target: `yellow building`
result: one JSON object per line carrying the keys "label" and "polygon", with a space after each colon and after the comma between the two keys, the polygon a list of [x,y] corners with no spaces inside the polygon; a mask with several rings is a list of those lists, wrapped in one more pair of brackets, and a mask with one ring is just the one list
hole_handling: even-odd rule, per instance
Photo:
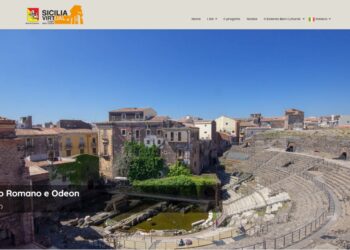
{"label": "yellow building", "polygon": [[59,128],[59,149],[61,157],[69,157],[74,155],[83,154],[97,155],[98,151],[97,135],[97,131],[94,129],[67,129]]}

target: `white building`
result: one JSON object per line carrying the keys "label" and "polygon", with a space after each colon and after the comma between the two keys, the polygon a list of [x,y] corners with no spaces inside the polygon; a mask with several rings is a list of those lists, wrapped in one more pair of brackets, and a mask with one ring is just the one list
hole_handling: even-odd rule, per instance
{"label": "white building", "polygon": [[350,115],[341,115],[339,119],[338,126],[350,126]]}
{"label": "white building", "polygon": [[199,128],[199,139],[202,140],[212,140],[216,138],[213,138],[216,131],[216,125],[215,121],[211,120],[197,120],[193,121],[195,127]]}

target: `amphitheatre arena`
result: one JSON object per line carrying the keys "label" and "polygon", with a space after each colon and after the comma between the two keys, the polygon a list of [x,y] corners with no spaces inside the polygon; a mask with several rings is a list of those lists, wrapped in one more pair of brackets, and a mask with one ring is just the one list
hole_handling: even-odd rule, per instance
{"label": "amphitheatre arena", "polygon": [[335,247],[350,248],[350,162],[348,157],[350,146],[350,130],[332,130],[294,131],[270,131],[257,135],[249,140],[243,146],[234,146],[224,156],[227,165],[231,165],[233,171],[253,174],[253,180],[248,181],[239,186],[232,185],[232,179],[223,187],[226,191],[226,198],[223,202],[223,215],[230,219],[228,225],[240,225],[244,224],[250,236],[238,241],[229,244],[229,248],[284,248],[288,247],[297,248],[331,248]]}
{"label": "amphitheatre arena", "polygon": [[225,166],[225,170],[221,170],[218,174],[222,182],[222,191],[221,214],[211,227],[186,235],[170,237],[159,237],[135,236],[120,240],[122,246],[128,248],[142,248],[163,249],[186,248],[187,246],[178,247],[179,239],[190,239],[192,243],[190,247],[209,249],[217,248],[232,249],[239,249],[315,248],[341,248],[350,249],[350,163],[349,159],[350,141],[350,130],[342,129],[328,129],[330,130],[296,131],[269,131],[256,135],[239,146],[232,146],[221,158],[221,165]]}

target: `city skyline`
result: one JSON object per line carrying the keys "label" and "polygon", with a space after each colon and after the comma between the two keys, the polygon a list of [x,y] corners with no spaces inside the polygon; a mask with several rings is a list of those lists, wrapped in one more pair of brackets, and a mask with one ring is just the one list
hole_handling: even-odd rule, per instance
{"label": "city skyline", "polygon": [[0,83],[3,94],[0,100],[1,115],[16,120],[21,116],[32,115],[35,124],[62,119],[79,119],[91,122],[95,122],[107,120],[109,111],[123,107],[152,107],[161,115],[168,115],[175,119],[188,115],[198,116],[208,120],[222,115],[238,118],[248,117],[250,113],[261,113],[265,116],[282,116],[285,109],[296,108],[305,111],[306,116],[315,116],[337,114],[347,114],[350,107],[348,100],[350,72],[348,73],[350,52],[347,48],[350,38],[349,31],[96,31],[1,31],[1,65]]}

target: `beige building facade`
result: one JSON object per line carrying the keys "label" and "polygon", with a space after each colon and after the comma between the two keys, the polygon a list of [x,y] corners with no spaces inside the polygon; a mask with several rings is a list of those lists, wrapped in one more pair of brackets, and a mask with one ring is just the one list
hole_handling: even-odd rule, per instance
{"label": "beige building facade", "polygon": [[237,137],[239,134],[239,121],[229,117],[225,116],[221,116],[215,120],[216,122],[216,131],[222,133],[227,133],[235,137]]}

